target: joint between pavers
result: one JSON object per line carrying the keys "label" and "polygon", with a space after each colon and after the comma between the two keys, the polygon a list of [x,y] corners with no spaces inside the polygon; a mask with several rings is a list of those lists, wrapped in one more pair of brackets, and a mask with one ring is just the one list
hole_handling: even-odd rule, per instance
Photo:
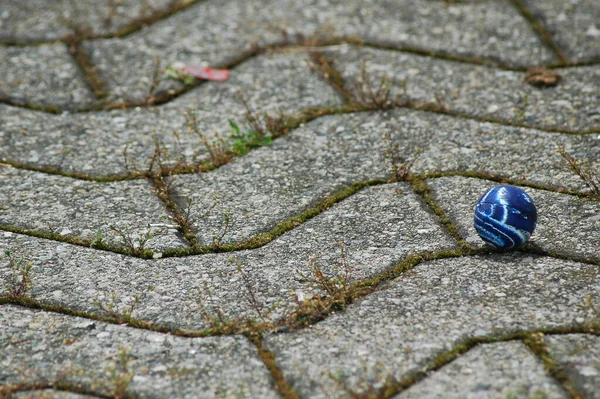
{"label": "joint between pavers", "polygon": [[[528,332],[522,339],[523,344],[527,346],[530,351],[541,361],[548,375],[558,382],[558,383],[572,399],[583,399],[584,397],[582,393],[578,391],[568,377],[564,369],[558,365],[558,363],[549,352],[546,345],[543,332]],[[595,335],[599,335],[597,331]]]}
{"label": "joint between pavers", "polygon": [[445,177],[465,177],[483,180],[488,180],[503,184],[508,184],[521,187],[525,187],[562,194],[569,195],[575,197],[587,199],[595,201],[600,201],[600,199],[592,193],[580,191],[563,187],[531,182],[525,180],[513,179],[502,175],[485,172],[465,171],[441,171],[439,172],[429,172],[417,175],[421,179],[435,179]]}
{"label": "joint between pavers", "polygon": [[189,217],[189,211],[184,215],[179,208],[174,198],[171,182],[165,180],[165,177],[161,174],[155,174],[153,175],[148,175],[147,180],[154,188],[155,193],[164,204],[168,212],[170,212],[177,225],[178,229],[192,250],[198,246],[196,236],[192,229]]}
{"label": "joint between pavers", "polygon": [[460,234],[458,228],[446,213],[436,202],[430,194],[430,189],[425,180],[423,178],[416,176],[410,176],[408,180],[412,189],[424,202],[432,210],[451,237],[456,241],[460,248],[470,252],[475,251],[465,240]]}
{"label": "joint between pavers", "polygon": [[97,100],[104,100],[107,96],[107,92],[104,83],[100,77],[96,72],[96,67],[91,62],[88,56],[81,47],[82,33],[75,31],[67,40],[65,43],[67,45],[69,54],[71,55],[75,63],[80,70],[88,87],[92,92]]}
{"label": "joint between pavers", "polygon": [[278,392],[285,399],[298,399],[299,395],[294,389],[286,380],[281,369],[277,363],[274,353],[263,346],[263,337],[259,334],[253,334],[246,337],[256,346],[258,355],[270,374],[274,381]]}
{"label": "joint between pavers", "polygon": [[528,23],[541,40],[554,54],[559,60],[558,65],[562,66],[569,65],[569,61],[557,45],[552,39],[545,27],[544,24],[537,20],[533,14],[521,0],[509,0]]}
{"label": "joint between pavers", "polygon": [[0,231],[4,231],[44,239],[61,242],[82,247],[105,251],[127,256],[130,256],[143,259],[152,259],[154,254],[151,250],[145,250],[139,253],[133,253],[127,249],[114,246],[108,245],[103,242],[98,242],[93,239],[89,239],[75,236],[64,235],[64,236],[57,233],[34,230],[8,225],[0,224]]}
{"label": "joint between pavers", "polygon": [[[96,398],[114,399],[114,396],[108,395],[90,390],[80,385],[75,385],[61,380],[53,382],[43,382],[23,383],[19,383],[8,385],[0,385],[0,398],[7,398],[14,394],[20,392],[39,391],[48,389],[52,389],[52,390],[92,396]],[[124,396],[128,397],[132,396]]]}
{"label": "joint between pavers", "polygon": [[[169,6],[161,10],[157,10],[153,13],[149,15],[136,17],[124,26],[115,32],[103,34],[97,34],[87,33],[81,36],[81,40],[93,40],[117,38],[125,37],[141,30],[142,29],[173,15],[205,0],[182,0],[175,1]],[[56,39],[35,40],[29,39],[21,40],[16,37],[5,39],[0,39],[0,44],[8,46],[22,47],[35,46],[60,42],[68,42],[72,37],[70,33],[64,36]]]}
{"label": "joint between pavers", "polygon": [[[577,325],[573,326],[567,326],[537,329],[515,332],[508,332],[504,335],[496,334],[490,336],[470,337],[455,345],[449,350],[440,354],[424,368],[398,381],[390,377],[385,383],[383,387],[377,391],[376,398],[386,399],[390,398],[398,394],[427,379],[430,374],[439,370],[480,345],[505,342],[520,341],[529,347],[525,341],[533,334],[559,335],[576,334],[586,334],[600,336],[600,332],[585,325]],[[581,399],[583,396],[571,396],[574,398]],[[535,355],[539,357],[538,353],[532,351]]]}

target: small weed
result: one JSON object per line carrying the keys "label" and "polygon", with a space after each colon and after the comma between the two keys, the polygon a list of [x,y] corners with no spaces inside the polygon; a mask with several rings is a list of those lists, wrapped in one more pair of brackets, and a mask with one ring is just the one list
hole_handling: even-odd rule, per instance
{"label": "small weed", "polygon": [[32,264],[25,260],[23,256],[16,256],[11,253],[10,250],[4,250],[4,254],[8,258],[10,274],[8,278],[4,282],[4,287],[7,295],[13,298],[21,299],[27,297],[29,292],[32,288],[33,282]]}
{"label": "small weed", "polygon": [[[121,310],[119,304],[119,300],[115,291],[107,297],[102,302],[98,300],[93,300],[93,305],[99,308],[106,316],[114,319],[122,323],[127,323],[133,319],[132,314],[141,301],[142,298],[145,292],[136,293],[130,305]],[[148,291],[152,290],[152,286],[148,287]]]}
{"label": "small weed", "polygon": [[148,241],[164,232],[162,228],[158,229],[152,228],[148,224],[147,230],[140,233],[131,231],[126,227],[122,228],[111,225],[109,226],[110,230],[116,233],[121,239],[121,244],[129,255],[138,256],[146,256],[151,251],[146,249],[145,247]]}
{"label": "small weed", "polygon": [[122,399],[128,396],[126,392],[134,377],[135,373],[129,370],[130,354],[123,346],[119,346],[119,351],[114,366],[109,366],[105,368],[105,372],[108,374],[110,381],[110,385],[106,386],[105,387],[113,398],[118,399]]}
{"label": "small weed", "polygon": [[[214,137],[210,138],[200,129],[196,113],[192,108],[186,112],[184,114],[188,134],[195,134],[209,153],[209,162],[214,167],[218,167],[231,162],[233,155],[226,140],[217,133],[215,133]],[[194,162],[197,162],[198,157],[202,152],[197,150],[194,154]]]}
{"label": "small weed", "polygon": [[590,295],[586,295],[583,302],[580,306],[582,310],[586,313],[586,317],[588,321],[589,326],[592,331],[600,332],[600,305],[596,304],[593,297]]}
{"label": "small weed", "polygon": [[240,276],[244,285],[244,289],[242,292],[246,301],[249,305],[263,322],[263,327],[265,327],[273,321],[271,315],[280,305],[280,301],[278,300],[273,303],[270,307],[266,308],[258,301],[255,288],[252,284],[248,275],[243,269],[243,266],[241,260],[233,258],[230,260],[236,263],[236,271]]}
{"label": "small weed", "polygon": [[98,229],[94,238],[90,243],[90,248],[98,247],[102,247],[104,243],[103,244],[102,230]]}
{"label": "small weed", "polygon": [[308,267],[311,275],[306,274],[301,271],[296,271],[299,277],[311,284],[313,288],[323,291],[327,295],[316,295],[306,300],[297,302],[297,307],[282,319],[279,323],[296,327],[304,325],[320,320],[324,317],[331,311],[343,310],[353,300],[350,279],[353,269],[348,260],[345,248],[342,242],[337,242],[340,249],[340,261],[331,267],[334,275],[330,277],[323,271],[316,258],[309,259]]}
{"label": "small weed", "polygon": [[196,301],[199,307],[203,319],[210,327],[215,332],[225,334],[229,334],[240,331],[239,323],[237,320],[233,320],[227,317],[219,306],[213,305],[215,301],[207,282],[205,280],[202,286],[198,288],[198,295]]}
{"label": "small weed", "polygon": [[399,142],[392,140],[392,136],[390,131],[386,131],[383,136],[383,140],[386,145],[384,156],[391,175],[389,182],[395,182],[406,181],[409,176],[412,167],[420,155],[420,151],[417,147],[410,158],[405,157],[401,154]]}
{"label": "small weed", "polygon": [[232,129],[231,137],[233,141],[231,145],[231,150],[235,155],[240,156],[246,155],[251,149],[269,145],[272,143],[272,137],[264,135],[258,131],[251,129],[246,130],[246,132],[242,132],[238,125],[233,121],[229,119],[229,123]]}
{"label": "small weed", "polygon": [[[399,106],[398,100],[392,97],[391,92],[392,87],[390,78],[386,75],[378,79],[378,84],[373,84],[371,75],[367,72],[366,63],[362,63],[360,77],[354,79],[353,86],[353,101],[358,104],[360,109],[367,110],[385,110]],[[406,95],[406,86],[403,82],[404,93],[396,97],[400,98]],[[435,98],[439,101],[443,100]]]}
{"label": "small weed", "polygon": [[591,163],[581,160],[576,159],[566,152],[563,146],[559,146],[557,151],[563,158],[566,161],[573,172],[578,175],[591,192],[593,196],[600,199],[600,171],[596,168],[592,167]]}
{"label": "small weed", "polygon": [[163,72],[161,68],[161,61],[159,57],[156,57],[154,61],[154,67],[147,95],[145,101],[146,105],[153,105],[156,99],[155,95],[156,87],[160,84]]}
{"label": "small weed", "polygon": [[191,86],[194,84],[195,80],[194,76],[184,71],[180,68],[169,66],[164,71],[164,77],[170,79],[177,80],[181,82],[186,86]]}

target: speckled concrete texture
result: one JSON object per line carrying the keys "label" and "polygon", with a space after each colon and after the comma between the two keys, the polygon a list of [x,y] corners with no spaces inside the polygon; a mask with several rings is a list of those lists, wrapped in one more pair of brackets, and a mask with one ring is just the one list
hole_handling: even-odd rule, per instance
{"label": "speckled concrete texture", "polygon": [[159,198],[154,193],[154,188],[145,180],[141,180],[106,183],[76,180],[64,177],[0,166],[0,181],[2,188],[0,195],[1,211],[0,224],[55,234],[65,237],[70,236],[92,240],[100,236],[103,242],[126,248],[131,243],[137,248],[142,248],[158,250],[177,247],[185,247],[186,243],[176,235],[177,229]]}
{"label": "speckled concrete texture", "polygon": [[575,0],[571,1],[551,0],[546,1],[524,0],[522,2],[529,8],[533,15],[545,25],[547,31],[569,61],[574,62],[598,62],[600,58],[600,4],[593,0]]}
{"label": "speckled concrete texture", "polygon": [[[531,238],[531,243],[549,252],[556,252],[582,258],[600,259],[600,253],[598,245],[600,238],[599,226],[600,216],[600,203],[596,200],[529,188],[523,188],[533,200],[538,212],[538,219],[535,231]],[[447,213],[458,227],[461,234],[467,242],[475,247],[482,247],[486,244],[478,236],[473,224],[475,204],[485,192],[499,183],[478,179],[458,177],[431,179],[428,183],[437,202]]]}
{"label": "speckled concrete texture", "polygon": [[124,393],[146,398],[203,396],[209,398],[244,396],[272,398],[278,397],[269,374],[257,355],[256,347],[245,338],[239,336],[192,339],[176,337],[163,334],[126,328],[90,320],[8,306],[0,307],[0,321],[4,338],[0,344],[3,352],[1,380],[13,384],[25,381],[60,381],[100,392],[114,397],[119,394],[120,381],[126,381]]}
{"label": "speckled concrete texture", "polygon": [[[528,398],[597,397],[600,323],[600,202],[600,75],[598,7],[593,0],[142,0],[0,0],[0,398],[303,398]],[[504,180],[521,187],[532,196],[538,208],[538,226],[528,245],[507,253],[484,245],[473,229],[473,206],[484,191]],[[229,70],[224,81],[191,80],[177,71],[186,65]]]}
{"label": "speckled concrete texture", "polygon": [[[316,259],[325,273],[332,277],[345,275],[346,271],[340,264],[346,260],[352,270],[348,275],[349,282],[358,281],[385,271],[409,254],[457,248],[451,239],[406,184],[398,185],[394,184],[367,189],[338,204],[331,209],[278,238],[263,248],[240,252],[154,260],[144,260],[82,248],[67,244],[58,245],[42,240],[6,232],[0,239],[4,247],[13,249],[33,262],[35,278],[32,294],[38,299],[94,312],[113,303],[121,313],[128,308],[136,295],[141,295],[141,302],[135,307],[134,316],[157,324],[196,329],[209,327],[199,310],[198,296],[212,308],[218,309],[231,319],[246,317],[258,318],[244,291],[253,290],[261,308],[269,310],[275,302],[280,304],[269,317],[276,319],[292,309],[299,298],[309,298],[322,292],[300,275],[311,276],[309,261]],[[2,274],[7,279],[11,271],[3,263]],[[346,259],[341,256],[339,242],[344,245]],[[66,290],[65,284],[72,284],[74,288]]]}
{"label": "speckled concrete texture", "polygon": [[188,4],[192,2],[185,0],[170,1],[166,0],[150,0],[138,1],[132,0],[106,1],[86,0],[73,2],[69,0],[54,0],[50,2],[42,0],[29,0],[25,2],[16,0],[4,0],[0,9],[0,40],[4,40],[19,43],[34,43],[40,41],[52,41],[73,33],[74,29],[93,35],[109,35],[117,32],[141,17],[147,17],[166,8],[172,3]]}
{"label": "speckled concrete texture", "polygon": [[[600,69],[595,66],[555,69],[562,77],[561,83],[554,87],[535,87],[525,82],[525,72],[506,70],[394,51],[346,46],[342,46],[338,49],[325,52],[332,59],[352,90],[356,90],[366,86],[365,78],[376,89],[386,77],[390,82],[390,98],[397,101],[406,99],[423,101],[446,107],[449,111],[521,125],[541,128],[577,130],[596,129],[600,128]],[[363,65],[366,75],[362,75]]]}
{"label": "speckled concrete texture", "polygon": [[302,37],[314,35],[328,39],[351,36],[382,45],[403,48],[415,47],[465,56],[477,56],[521,66],[530,66],[555,61],[555,56],[543,46],[538,38],[513,6],[503,1],[489,1],[478,4],[457,4],[443,5],[415,0],[354,2],[305,0],[301,1],[257,0],[250,2],[239,0],[204,1],[176,15],[168,21],[163,21],[123,39],[108,39],[84,43],[86,51],[114,94],[129,97],[130,93],[146,87],[154,69],[154,61],[158,56],[164,65],[180,64],[219,67],[239,60],[241,56],[263,46],[300,41]]}
{"label": "speckled concrete texture", "polygon": [[567,394],[561,391],[560,386],[547,375],[541,363],[521,342],[507,342],[481,345],[471,350],[460,358],[432,374],[431,377],[400,394],[394,399],[423,398],[454,398],[458,399],[539,397],[550,398],[567,398]]}
{"label": "speckled concrete texture", "polygon": [[[101,176],[127,173],[128,169],[146,170],[155,149],[156,138],[169,152],[168,162],[173,164],[181,160],[198,162],[207,158],[207,150],[196,133],[188,131],[185,114],[195,112],[198,130],[212,142],[216,132],[227,142],[231,141],[231,128],[228,120],[234,121],[245,131],[247,127],[246,115],[248,111],[244,106],[242,99],[248,102],[252,112],[260,116],[265,113],[277,118],[282,112],[289,116],[293,116],[308,108],[340,105],[340,99],[333,88],[323,83],[307,66],[308,54],[303,52],[273,53],[260,56],[236,68],[228,82],[221,83],[213,82],[203,84],[167,104],[153,108],[138,107],[133,109],[74,114],[52,115],[0,105],[0,157],[27,164],[51,166],[67,172],[75,171]],[[138,95],[146,96],[148,90],[146,86]]]}
{"label": "speckled concrete texture", "polygon": [[46,44],[35,47],[7,47],[0,45],[0,68],[3,72],[0,78],[0,99],[16,104],[33,104],[39,106],[51,106],[69,109],[77,109],[90,104],[94,99],[94,95],[86,83],[83,72],[78,69],[65,44],[59,43],[55,44]]}
{"label": "speckled concrete texture", "polygon": [[[600,338],[596,336],[580,335],[574,335],[556,336],[549,336],[545,337],[545,341],[551,354],[565,370],[577,388],[585,397],[594,398],[600,397],[600,393],[597,388],[600,384]],[[587,301],[585,310],[597,316],[600,314],[600,309],[597,302]]]}
{"label": "speckled concrete texture", "polygon": [[[347,309],[344,313],[333,315],[326,320],[300,332],[268,336],[266,340],[269,349],[273,350],[288,380],[302,396],[319,398],[340,397],[346,388],[359,393],[390,378],[399,381],[412,375],[433,361],[437,356],[470,337],[501,335],[521,330],[569,325],[576,319],[582,323],[592,317],[580,305],[584,303],[586,295],[591,295],[597,302],[599,295],[597,266],[549,258],[514,254],[508,255],[438,260],[421,264],[389,286]],[[334,383],[337,378],[342,384]]]}

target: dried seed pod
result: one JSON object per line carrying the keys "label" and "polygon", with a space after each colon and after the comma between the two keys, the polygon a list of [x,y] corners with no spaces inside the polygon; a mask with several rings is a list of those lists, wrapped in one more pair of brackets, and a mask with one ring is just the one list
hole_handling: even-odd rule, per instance
{"label": "dried seed pod", "polygon": [[534,67],[526,71],[525,78],[525,82],[531,85],[541,87],[550,87],[555,86],[559,83],[561,79],[561,75],[555,71],[544,67]]}

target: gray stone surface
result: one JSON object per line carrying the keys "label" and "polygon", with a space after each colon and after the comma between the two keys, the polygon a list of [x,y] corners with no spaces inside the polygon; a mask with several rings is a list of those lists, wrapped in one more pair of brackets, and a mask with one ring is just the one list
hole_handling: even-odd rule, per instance
{"label": "gray stone surface", "polygon": [[19,391],[7,397],[10,399],[82,399],[99,398],[96,396],[84,394],[81,394],[64,391],[49,389],[43,389],[39,390]]}
{"label": "gray stone surface", "polygon": [[[0,80],[0,100],[8,100],[16,104],[31,104],[45,106],[50,105],[68,109],[75,109],[90,104],[94,99],[94,95],[84,81],[83,73],[76,65],[65,44],[57,43],[55,44],[46,44],[34,47],[12,47],[0,46],[0,69],[2,73]],[[0,7],[0,16],[3,11]]]}
{"label": "gray stone surface", "polygon": [[570,62],[600,62],[600,4],[594,0],[574,0],[570,1],[552,0],[541,1],[531,0],[524,0],[523,2],[537,19],[543,24],[553,40]]}
{"label": "gray stone surface", "polygon": [[600,129],[600,66],[555,69],[563,78],[556,87],[542,88],[534,87],[524,82],[525,73],[440,59],[431,57],[395,51],[347,46],[342,46],[337,49],[325,52],[334,60],[334,65],[343,75],[350,87],[356,88],[362,80],[361,68],[364,64],[368,80],[374,87],[378,87],[382,78],[386,77],[391,80],[391,96],[443,105],[451,111],[470,116],[486,118],[541,128],[558,128],[574,130]]}
{"label": "gray stone surface", "polygon": [[209,66],[223,66],[252,52],[255,47],[297,40],[301,37],[318,33],[330,40],[336,36],[356,36],[367,41],[399,48],[420,48],[445,53],[484,58],[522,66],[538,65],[555,61],[554,57],[544,46],[528,24],[508,2],[490,1],[479,3],[442,5],[436,2],[424,2],[409,0],[354,2],[305,0],[301,1],[259,0],[250,1],[230,0],[224,3],[220,1],[204,1],[172,17],[159,22],[124,39],[111,39],[85,42],[86,50],[114,95],[129,95],[148,87],[148,80],[155,68],[154,61],[159,56],[164,66],[176,63]]}
{"label": "gray stone surface", "polygon": [[[255,397],[274,398],[278,397],[269,373],[257,354],[256,347],[243,337],[237,336],[190,339],[103,323],[91,320],[3,305],[0,309],[1,340],[0,345],[3,355],[0,372],[0,380],[9,383],[28,381],[62,381],[82,386],[104,395],[114,392],[117,378],[131,374],[131,381],[125,392],[143,398],[182,397]],[[128,362],[125,370],[121,360],[124,352]],[[111,376],[110,368],[116,369],[116,376]]]}
{"label": "gray stone surface", "polygon": [[[224,238],[230,241],[245,239],[299,213],[310,206],[356,181],[385,177],[390,172],[384,157],[387,148],[382,134],[390,130],[394,142],[400,143],[399,154],[411,159],[417,147],[422,151],[413,168],[413,172],[446,171],[483,171],[536,182],[580,188],[584,185],[573,174],[556,151],[556,146],[562,144],[569,152],[597,157],[598,139],[593,135],[579,136],[550,134],[529,129],[508,127],[496,124],[482,123],[424,112],[398,110],[389,112],[340,115],[320,118],[276,141],[270,146],[259,149],[209,174],[181,175],[175,177],[174,187],[180,196],[180,203],[185,206],[188,197],[192,199],[191,213],[195,228],[204,242],[210,241],[214,231],[218,231],[225,223],[224,214],[228,209],[236,224]],[[208,217],[201,216],[216,203],[217,205]],[[522,146],[523,141],[530,143],[532,147]]]}
{"label": "gray stone surface", "polygon": [[483,398],[513,399],[522,398],[564,398],[568,397],[557,382],[547,375],[541,362],[520,341],[512,341],[499,343],[480,345],[470,351],[431,375],[423,381],[394,397],[397,399],[436,398],[476,399]]}
{"label": "gray stone surface", "polygon": [[[208,327],[199,310],[197,302],[199,287],[203,293],[205,305],[222,311],[229,318],[249,317],[258,318],[244,294],[249,287],[253,290],[261,308],[267,309],[277,302],[282,302],[271,316],[277,319],[299,299],[322,293],[301,277],[298,271],[310,276],[309,260],[316,257],[324,272],[331,276],[344,274],[340,264],[342,260],[337,243],[341,240],[345,245],[348,261],[353,269],[349,276],[349,281],[356,281],[387,270],[408,254],[456,248],[455,244],[442,229],[436,219],[426,211],[406,184],[394,184],[367,189],[353,196],[259,249],[239,252],[154,260],[149,261],[8,233],[0,236],[0,248],[11,248],[15,254],[22,254],[34,264],[34,287],[32,293],[36,299],[88,310],[98,310],[97,301],[104,305],[112,302],[111,295],[115,292],[117,308],[122,312],[129,307],[136,293],[142,296],[133,316],[160,324],[191,329]],[[9,272],[7,261],[3,260],[0,264],[5,279]],[[238,261],[248,281],[247,285],[237,269]]]}
{"label": "gray stone surface", "polygon": [[145,180],[137,180],[106,183],[78,180],[71,178],[17,169],[7,166],[0,166],[0,183],[2,187],[0,194],[0,224],[2,225],[58,234],[65,237],[71,236],[92,239],[97,238],[97,232],[101,231],[102,242],[119,247],[125,246],[124,238],[110,227],[117,229],[139,247],[138,239],[150,238],[145,244],[145,248],[156,250],[177,247],[187,247],[186,243],[176,235],[177,231],[174,223],[163,203],[155,193],[153,187]]}
{"label": "gray stone surface", "polygon": [[[545,341],[550,354],[565,371],[570,380],[575,386],[575,388],[587,398],[600,398],[600,392],[598,388],[600,385],[600,337],[591,335],[573,334],[572,335],[556,336],[546,336]],[[592,304],[596,308],[591,311],[595,312],[595,316],[600,321],[600,310],[597,302]]]}
{"label": "gray stone surface", "polygon": [[[187,134],[184,113],[194,109],[197,116],[199,129],[212,141],[216,131],[229,142],[230,127],[228,121],[235,120],[244,130],[246,110],[239,98],[240,92],[256,113],[266,112],[275,117],[279,115],[280,110],[291,116],[307,108],[340,104],[340,100],[334,90],[319,79],[306,65],[307,54],[303,51],[291,53],[272,53],[258,57],[236,68],[227,82],[212,82],[204,84],[169,103],[155,108],[143,108],[74,114],[52,115],[0,105],[0,157],[25,163],[57,167],[68,172],[76,171],[92,175],[113,175],[127,172],[123,152],[127,145],[129,167],[134,164],[138,169],[146,170],[155,147],[153,136],[157,137],[169,150],[172,164],[181,158],[192,162],[197,152],[196,162],[206,158],[207,151],[196,134]],[[174,130],[180,133],[178,141],[173,134]]]}
{"label": "gray stone surface", "polygon": [[301,396],[318,398],[341,397],[345,391],[331,380],[336,377],[348,388],[358,392],[365,391],[370,386],[381,386],[382,382],[391,377],[398,381],[413,374],[433,361],[436,356],[449,350],[469,337],[498,335],[522,330],[570,325],[588,320],[587,314],[580,306],[587,294],[597,300],[600,294],[598,282],[599,272],[596,266],[549,258],[509,254],[440,260],[423,263],[382,290],[351,306],[345,312],[332,315],[326,320],[296,333],[271,335],[266,338],[266,347],[273,351],[286,378]]}
{"label": "gray stone surface", "polygon": [[[538,218],[536,229],[531,238],[531,243],[549,252],[556,252],[578,257],[600,259],[600,251],[597,244],[600,239],[600,232],[598,228],[600,223],[600,203],[594,200],[578,198],[574,196],[541,190],[532,189],[524,187],[523,189],[532,197],[537,208]],[[467,242],[475,247],[482,247],[486,244],[478,236],[473,224],[473,218],[475,205],[479,199],[485,192],[499,183],[486,180],[458,177],[448,177],[428,180],[434,199],[447,213],[457,226],[461,235],[465,238]]]}
{"label": "gray stone surface", "polygon": [[[168,0],[146,0],[142,1],[130,0],[113,1],[109,0],[80,0],[76,1],[64,0],[54,0],[49,2],[42,0],[29,0],[25,2],[17,0],[4,0],[0,6],[0,40],[7,40],[19,43],[53,40],[61,38],[71,33],[74,27],[88,30],[90,34],[103,35],[114,33],[138,18],[148,16],[159,10],[164,9],[172,2]],[[189,3],[189,0],[183,0],[178,3]]]}

